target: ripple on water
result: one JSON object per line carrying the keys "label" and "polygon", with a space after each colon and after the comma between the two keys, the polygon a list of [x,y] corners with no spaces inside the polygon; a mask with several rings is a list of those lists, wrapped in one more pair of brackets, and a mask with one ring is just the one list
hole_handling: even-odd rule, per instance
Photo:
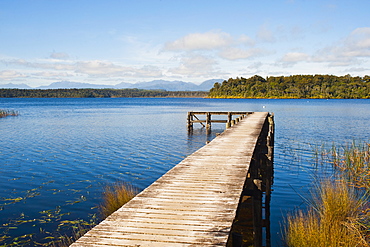
{"label": "ripple on water", "polygon": [[[271,204],[271,226],[273,246],[277,246],[280,238],[280,226],[286,212],[302,205],[302,196],[307,193],[314,177],[319,175],[324,171],[315,164],[315,153],[321,145],[331,146],[333,141],[337,143],[354,140],[369,140],[370,112],[369,101],[277,100],[260,100],[178,99],[0,99],[1,106],[20,111],[20,117],[0,119],[1,131],[1,151],[0,174],[3,178],[0,182],[0,224],[10,223],[17,228],[9,230],[8,235],[14,237],[35,232],[40,232],[40,228],[55,232],[61,220],[89,219],[89,215],[97,212],[96,206],[100,203],[102,190],[105,185],[119,180],[129,182],[141,189],[143,189],[184,158],[198,149],[224,129],[224,125],[213,125],[211,134],[207,135],[204,129],[196,127],[190,136],[186,129],[186,111],[197,111],[258,111],[267,110],[275,113],[276,132],[274,181]],[[48,210],[60,218],[52,218],[51,223],[40,223]],[[37,221],[15,226],[14,220],[22,216],[24,219]],[[33,237],[38,241],[47,236],[42,234]]]}

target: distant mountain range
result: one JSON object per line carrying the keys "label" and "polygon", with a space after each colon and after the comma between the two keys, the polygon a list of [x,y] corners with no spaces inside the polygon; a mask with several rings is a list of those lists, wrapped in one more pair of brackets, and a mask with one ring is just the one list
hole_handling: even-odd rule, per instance
{"label": "distant mountain range", "polygon": [[213,87],[214,83],[219,82],[223,82],[223,79],[211,79],[203,82],[199,85],[190,82],[178,81],[155,80],[147,82],[141,82],[133,84],[124,82],[114,85],[102,85],[95,84],[75,82],[67,81],[54,82],[47,86],[42,86],[33,88],[25,84],[15,84],[11,83],[5,84],[0,84],[0,88],[7,88],[30,89],[60,89],[83,88],[88,88],[101,89],[105,88],[122,89],[128,88],[149,89],[157,89],[169,91],[209,91]]}

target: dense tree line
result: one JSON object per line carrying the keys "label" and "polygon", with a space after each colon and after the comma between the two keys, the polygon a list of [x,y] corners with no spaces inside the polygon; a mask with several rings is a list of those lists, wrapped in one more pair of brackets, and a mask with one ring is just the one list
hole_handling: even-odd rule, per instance
{"label": "dense tree line", "polygon": [[299,75],[272,77],[263,78],[263,77],[256,75],[247,79],[242,77],[235,79],[231,78],[221,83],[215,83],[213,88],[210,91],[209,97],[214,98],[332,98],[343,99],[366,98],[370,98],[370,76],[358,77],[353,77],[349,75],[344,76],[324,75]]}
{"label": "dense tree line", "polygon": [[0,89],[0,98],[101,98],[124,97],[206,97],[208,94],[208,92],[198,91],[175,91],[155,90],[133,89]]}

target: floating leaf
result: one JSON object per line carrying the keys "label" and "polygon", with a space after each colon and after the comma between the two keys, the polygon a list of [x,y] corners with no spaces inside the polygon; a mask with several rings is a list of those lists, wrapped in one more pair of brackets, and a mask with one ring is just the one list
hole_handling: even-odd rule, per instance
{"label": "floating leaf", "polygon": [[57,238],[52,236],[48,236],[42,239],[45,239],[43,240],[49,239],[53,239]]}
{"label": "floating leaf", "polygon": [[18,197],[16,198],[6,198],[3,200],[8,201],[14,201],[14,202],[23,200],[23,198],[22,197]]}
{"label": "floating leaf", "polygon": [[75,221],[71,220],[64,220],[62,221],[61,222],[61,223],[66,224],[77,224],[81,222],[78,220],[73,220]]}

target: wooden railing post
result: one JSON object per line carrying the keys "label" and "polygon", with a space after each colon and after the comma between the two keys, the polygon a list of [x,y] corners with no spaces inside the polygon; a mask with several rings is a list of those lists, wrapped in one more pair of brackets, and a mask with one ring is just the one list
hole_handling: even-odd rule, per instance
{"label": "wooden railing post", "polygon": [[188,131],[192,131],[193,129],[193,116],[192,112],[188,112],[187,121],[187,125]]}
{"label": "wooden railing post", "polygon": [[211,114],[212,113],[208,112],[206,114],[206,129],[209,130],[211,129]]}

